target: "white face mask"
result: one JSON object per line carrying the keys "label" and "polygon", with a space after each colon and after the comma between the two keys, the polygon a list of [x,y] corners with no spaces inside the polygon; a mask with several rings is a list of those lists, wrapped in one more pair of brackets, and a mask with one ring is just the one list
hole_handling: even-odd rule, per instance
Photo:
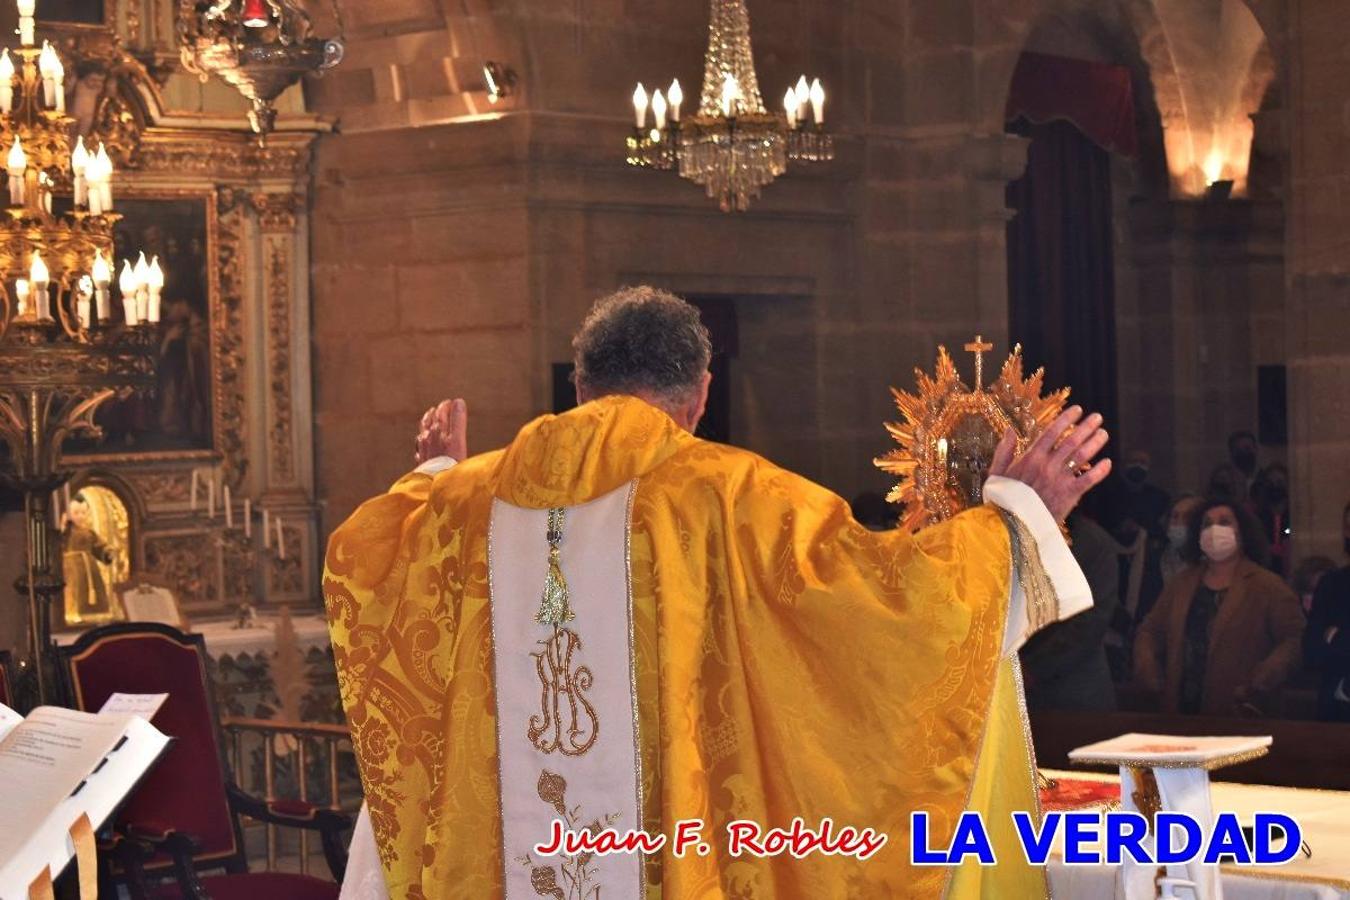
{"label": "white face mask", "polygon": [[1174,550],[1181,550],[1185,544],[1188,534],[1188,527],[1183,524],[1169,526],[1167,533],[1168,539],[1171,546]]}
{"label": "white face mask", "polygon": [[1200,536],[1200,546],[1205,556],[1211,561],[1221,563],[1227,561],[1237,552],[1238,544],[1236,531],[1233,527],[1225,525],[1212,525],[1204,528]]}

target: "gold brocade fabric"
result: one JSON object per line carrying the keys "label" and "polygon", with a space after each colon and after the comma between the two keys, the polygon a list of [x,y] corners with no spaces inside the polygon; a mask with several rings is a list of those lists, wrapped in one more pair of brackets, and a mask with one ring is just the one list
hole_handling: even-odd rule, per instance
{"label": "gold brocade fabric", "polygon": [[[992,508],[975,509],[917,534],[869,532],[854,522],[843,499],[750,453],[694,439],[656,408],[632,397],[609,397],[528,424],[506,450],[477,456],[434,478],[412,474],[356,511],[330,541],[324,585],[339,678],[391,898],[500,898],[502,878],[487,553],[492,497],[538,510],[584,503],[638,478],[631,535],[631,566],[646,829],[671,834],[678,819],[703,819],[712,854],[674,857],[669,848],[648,860],[649,896],[673,900],[723,898],[938,897],[947,883],[947,869],[909,867],[909,812],[926,809],[933,820],[932,846],[945,846],[969,795],[998,675],[1010,571],[1008,530]],[[870,826],[890,835],[885,849],[867,861],[815,854],[802,859],[727,855],[725,824],[738,817],[785,827],[798,815],[813,829],[826,815],[839,825]],[[1003,740],[997,754],[1026,766],[1026,745]]]}

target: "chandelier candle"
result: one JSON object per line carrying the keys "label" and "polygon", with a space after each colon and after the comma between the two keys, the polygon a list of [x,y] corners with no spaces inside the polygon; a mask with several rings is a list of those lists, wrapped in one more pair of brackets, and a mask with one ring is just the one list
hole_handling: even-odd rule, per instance
{"label": "chandelier candle", "polygon": [[73,182],[73,205],[78,208],[85,208],[88,204],[88,194],[86,172],[90,157],[84,145],[83,136],[78,136],[76,146],[71,155],[71,166]]}
{"label": "chandelier candle", "polygon": [[50,275],[48,267],[42,259],[39,251],[34,251],[32,259],[30,274],[30,280],[35,300],[38,319],[51,319],[49,284],[50,284]]}
{"label": "chandelier candle", "polygon": [[23,206],[25,202],[24,178],[27,166],[26,156],[21,146],[20,139],[16,136],[7,158],[7,172],[9,176],[10,206]]}
{"label": "chandelier candle", "polygon": [[0,54],[0,113],[8,114],[12,112],[14,91],[13,82],[16,72],[7,47]]}
{"label": "chandelier candle", "polygon": [[60,112],[64,112],[64,89],[63,82],[64,72],[63,67],[49,41],[45,41],[39,59],[39,67],[43,88],[44,101],[46,106]]}
{"label": "chandelier candle", "polygon": [[148,320],[152,323],[160,322],[161,296],[164,280],[164,275],[157,256],[152,258],[148,269],[145,283],[148,291]]}
{"label": "chandelier candle", "polygon": [[133,271],[138,318],[144,321],[157,321],[150,318],[149,305],[149,281],[150,277],[149,268],[144,252],[141,251]]}
{"label": "chandelier candle", "polygon": [[15,289],[17,300],[17,312],[19,317],[26,317],[28,310],[28,302],[30,295],[30,287],[28,279],[16,279],[15,285]]}
{"label": "chandelier candle", "polygon": [[17,0],[17,8],[20,19],[19,27],[20,41],[23,46],[28,47],[35,45],[35,0]]}
{"label": "chandelier candle", "polygon": [[136,280],[129,261],[124,259],[124,266],[119,276],[119,287],[122,298],[125,319],[128,326],[136,326],[139,322],[136,294],[137,290]]}
{"label": "chandelier candle", "polygon": [[98,322],[106,322],[111,318],[110,299],[111,268],[101,251],[96,251],[93,265],[91,270],[94,289]]}

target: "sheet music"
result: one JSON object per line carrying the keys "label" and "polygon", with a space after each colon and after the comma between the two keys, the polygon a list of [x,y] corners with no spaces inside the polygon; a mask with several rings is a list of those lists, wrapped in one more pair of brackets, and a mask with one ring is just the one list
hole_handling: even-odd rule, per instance
{"label": "sheet music", "polygon": [[99,710],[99,714],[132,715],[138,716],[148,721],[152,720],[154,715],[168,698],[169,694],[165,693],[153,694],[133,694],[114,692]]}
{"label": "sheet music", "polygon": [[42,707],[30,713],[23,729],[12,729],[0,743],[0,785],[23,785],[23,790],[5,790],[5,827],[0,829],[0,860],[9,860],[31,843],[35,832],[43,828],[53,810],[67,798],[120,740],[127,726],[127,719],[120,717],[103,717],[55,707]]}
{"label": "sheet music", "polygon": [[23,717],[15,711],[2,703],[0,703],[0,741],[3,741],[6,735],[16,726],[23,721]]}

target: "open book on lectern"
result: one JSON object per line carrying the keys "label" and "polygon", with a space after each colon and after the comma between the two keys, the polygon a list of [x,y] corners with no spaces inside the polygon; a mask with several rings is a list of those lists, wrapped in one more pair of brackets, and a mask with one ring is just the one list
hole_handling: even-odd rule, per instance
{"label": "open book on lectern", "polygon": [[28,900],[29,886],[49,869],[52,876],[58,875],[76,853],[72,829],[85,816],[95,830],[113,813],[162,753],[171,740],[147,721],[165,695],[117,695],[97,714],[56,707],[38,707],[26,719],[0,703],[0,836],[0,900]]}

